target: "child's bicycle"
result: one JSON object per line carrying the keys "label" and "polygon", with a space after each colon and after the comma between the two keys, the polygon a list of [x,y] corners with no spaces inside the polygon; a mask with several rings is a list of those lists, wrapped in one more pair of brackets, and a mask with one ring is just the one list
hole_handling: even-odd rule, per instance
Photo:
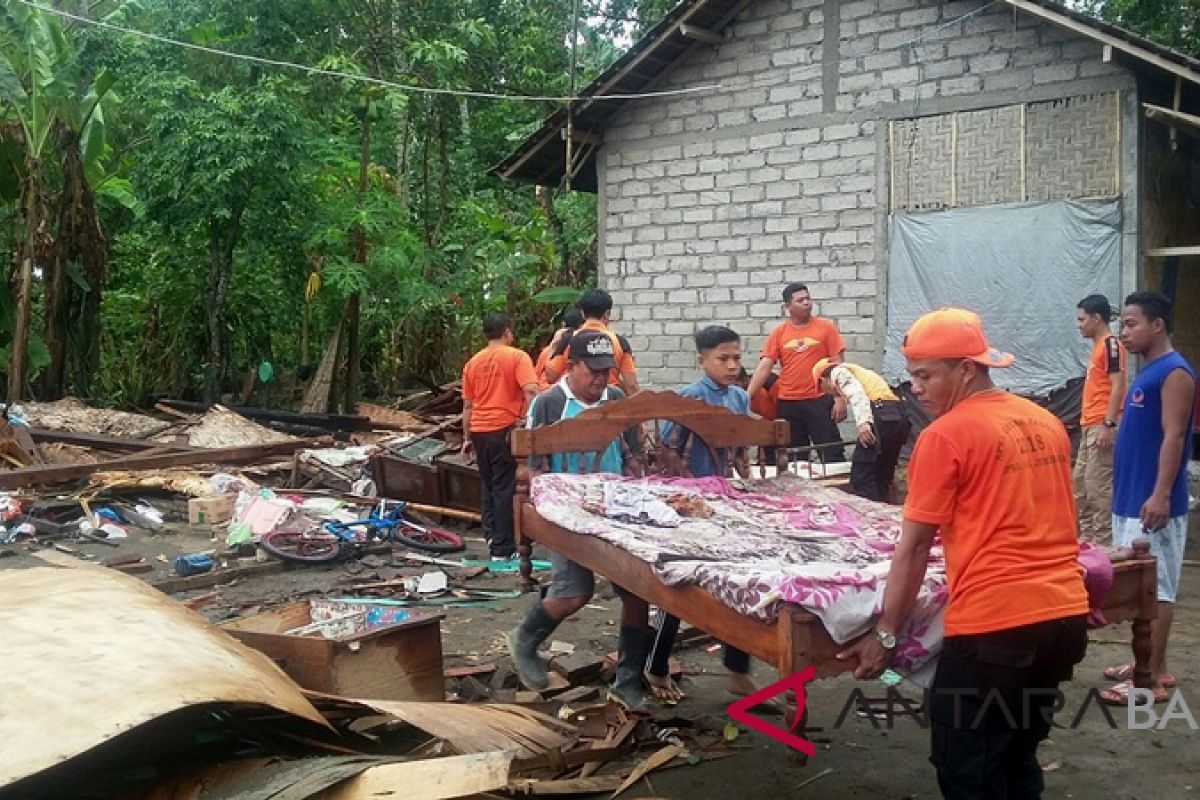
{"label": "child's bicycle", "polygon": [[327,521],[317,530],[298,531],[282,529],[267,533],[260,539],[260,545],[269,553],[283,560],[300,563],[322,563],[336,561],[349,556],[364,545],[379,541],[394,541],[416,549],[437,553],[449,553],[461,551],[466,548],[462,538],[447,530],[419,525],[404,516],[405,502],[380,500],[372,509],[368,517],[350,522]]}

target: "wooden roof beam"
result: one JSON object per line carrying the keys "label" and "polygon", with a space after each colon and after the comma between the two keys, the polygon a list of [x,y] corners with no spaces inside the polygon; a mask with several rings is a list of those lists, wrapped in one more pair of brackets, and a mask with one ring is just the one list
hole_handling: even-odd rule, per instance
{"label": "wooden roof beam", "polygon": [[[602,137],[596,133],[576,128],[573,131],[571,137],[575,142],[595,146],[599,145],[602,141]],[[560,138],[565,141],[567,138],[567,132],[566,128],[560,128]]]}
{"label": "wooden roof beam", "polygon": [[723,44],[724,38],[721,34],[698,26],[684,24],[679,27],[680,33],[686,38],[716,46]]}
{"label": "wooden roof beam", "polygon": [[[1106,32],[1078,21],[1028,0],[1003,0],[1006,4],[1043,21],[1070,30],[1079,35],[1089,38],[1115,50],[1125,53],[1142,62],[1156,67],[1189,82],[1200,85],[1200,72],[1174,62],[1158,54]],[[1111,59],[1111,51],[1105,50],[1106,60]]]}
{"label": "wooden roof beam", "polygon": [[1194,245],[1192,246],[1183,246],[1152,248],[1146,250],[1145,254],[1149,257],[1194,256],[1200,256],[1200,245]]}

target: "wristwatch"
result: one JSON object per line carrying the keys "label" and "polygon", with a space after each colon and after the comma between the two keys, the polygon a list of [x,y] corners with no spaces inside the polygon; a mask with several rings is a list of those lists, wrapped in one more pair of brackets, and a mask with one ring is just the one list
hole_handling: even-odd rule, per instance
{"label": "wristwatch", "polygon": [[1106,419],[1103,421],[1103,425],[1108,428],[1115,428],[1118,426],[1118,422],[1110,419]]}
{"label": "wristwatch", "polygon": [[890,650],[894,649],[897,644],[897,640],[894,634],[877,628],[873,628],[872,632],[876,638],[885,649]]}

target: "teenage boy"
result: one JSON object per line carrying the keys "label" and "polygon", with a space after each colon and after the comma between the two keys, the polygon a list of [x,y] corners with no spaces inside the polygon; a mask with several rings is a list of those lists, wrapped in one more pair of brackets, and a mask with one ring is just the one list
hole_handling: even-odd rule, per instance
{"label": "teenage boy", "polygon": [[881,502],[889,502],[894,472],[902,449],[909,436],[910,426],[901,403],[883,378],[868,368],[846,362],[834,364],[828,358],[819,360],[813,369],[813,377],[823,393],[843,398],[847,403],[857,429],[858,444],[851,457],[850,491],[865,498]]}
{"label": "teenage boy", "polygon": [[514,338],[508,316],[490,312],[483,318],[483,330],[488,344],[468,361],[462,372],[462,392],[464,404],[462,454],[469,457],[473,452],[478,464],[482,491],[481,506],[482,528],[493,560],[507,560],[515,556],[513,501],[516,485],[516,462],[511,453],[510,433],[537,391],[537,378],[529,355],[511,346]]}
{"label": "teenage boy", "polygon": [[1109,328],[1112,312],[1109,302],[1103,295],[1093,294],[1080,301],[1076,311],[1077,326],[1081,336],[1094,342],[1084,383],[1080,421],[1081,435],[1073,474],[1074,494],[1081,538],[1097,544],[1108,544],[1111,539],[1111,505],[1113,466],[1113,449],[1125,391],[1126,373],[1126,356],[1124,348]]}
{"label": "teenage boy", "polygon": [[[1129,351],[1144,358],[1141,369],[1129,388],[1115,445],[1112,508],[1113,543],[1120,548],[1130,547],[1135,538],[1146,537],[1157,562],[1157,615],[1151,624],[1150,671],[1155,702],[1165,702],[1177,682],[1167,668],[1166,652],[1186,542],[1188,511],[1187,463],[1190,457],[1196,371],[1172,346],[1170,336],[1172,328],[1170,299],[1157,292],[1138,292],[1127,296],[1121,318],[1121,341]],[[1126,664],[1105,669],[1104,675],[1119,682],[1099,695],[1105,702],[1125,706],[1132,683],[1133,664]]]}
{"label": "teenage boy", "polygon": [[[517,627],[505,635],[515,670],[524,685],[535,692],[548,686],[548,673],[536,650],[564,620],[587,604],[595,592],[593,572],[551,551],[552,577],[544,597],[535,602]],[[556,385],[537,396],[529,408],[528,428],[549,425],[625,396],[619,388],[608,385],[609,372],[617,367],[612,340],[599,331],[578,331],[571,337],[564,376]],[[648,625],[648,604],[615,586],[622,599],[622,609],[615,682],[610,688],[609,697],[630,708],[643,704],[643,668],[654,632]],[[639,437],[632,430],[608,445],[598,461],[599,472],[627,473],[639,446]],[[584,472],[592,463],[594,454],[563,453],[529,459],[530,472]]]}
{"label": "teenage boy", "polygon": [[[698,365],[703,374],[697,381],[678,390],[678,394],[728,409],[738,414],[749,414],[749,396],[738,384],[741,368],[740,336],[728,327],[713,325],[695,333]],[[667,423],[662,432],[664,451],[670,463],[685,455],[688,474],[694,477],[726,476],[732,466],[743,477],[750,477],[744,453],[731,453],[723,449],[717,450],[715,463],[708,447],[680,426]],[[680,623],[679,618],[659,610],[655,636],[645,677],[656,700],[671,703],[682,699],[683,694],[669,675],[669,658]],[[729,672],[727,685],[730,692],[743,697],[758,689],[750,675],[750,659],[749,654],[724,644],[724,664]]]}
{"label": "teenage boy", "polygon": [[754,372],[747,390],[751,398],[764,386],[776,363],[780,364],[777,416],[790,422],[792,448],[813,445],[835,445],[820,448],[821,459],[826,462],[840,462],[845,460],[837,425],[845,416],[845,402],[821,393],[812,377],[812,368],[819,359],[828,358],[833,364],[843,361],[844,344],[836,325],[830,320],[813,314],[812,298],[806,285],[793,282],[783,289],[782,296],[787,318],[772,331],[764,345],[759,363]]}

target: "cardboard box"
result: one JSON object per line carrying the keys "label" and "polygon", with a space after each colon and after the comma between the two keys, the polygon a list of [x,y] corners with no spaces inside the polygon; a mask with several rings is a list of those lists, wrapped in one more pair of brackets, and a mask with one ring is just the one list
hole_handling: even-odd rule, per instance
{"label": "cardboard box", "polygon": [[188,501],[188,518],[190,524],[199,525],[211,525],[229,521],[233,515],[235,503],[235,498],[231,495],[220,495],[208,497],[193,498]]}

